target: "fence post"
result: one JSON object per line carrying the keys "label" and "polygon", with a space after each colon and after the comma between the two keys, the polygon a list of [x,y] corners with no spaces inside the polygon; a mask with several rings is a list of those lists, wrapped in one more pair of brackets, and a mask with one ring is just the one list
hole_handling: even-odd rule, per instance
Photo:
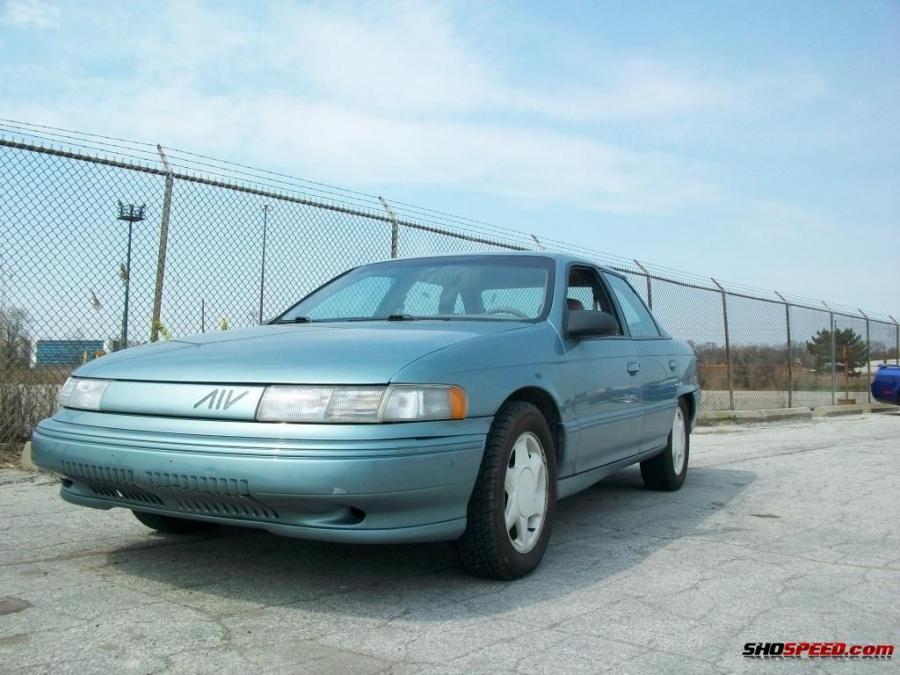
{"label": "fence post", "polygon": [[820,302],[829,310],[830,323],[831,361],[831,405],[836,405],[836,349],[835,322],[834,313],[824,300]]}
{"label": "fence post", "polygon": [[262,235],[261,257],[260,280],[259,296],[258,323],[262,326],[263,320],[265,282],[267,240],[267,232],[268,214],[271,204],[265,203],[261,207],[263,212]]}
{"label": "fence post", "polygon": [[[895,326],[895,364],[900,366],[900,324],[892,315],[888,315],[890,319],[894,322]],[[887,363],[887,357],[886,360]]]}
{"label": "fence post", "polygon": [[[867,385],[871,384],[872,379],[871,372],[871,354],[870,331],[870,321],[868,316],[860,309],[857,309],[866,321],[866,361],[867,381]],[[867,386],[867,402],[871,404],[871,387]],[[845,368],[848,366],[845,363]]]}
{"label": "fence post", "polygon": [[780,292],[774,291],[777,296],[784,302],[785,306],[786,335],[787,345],[787,352],[788,404],[788,408],[792,408],[793,376],[792,355],[791,351],[792,347],[790,312],[790,305]]}
{"label": "fence post", "polygon": [[651,280],[651,276],[647,269],[636,259],[633,259],[635,263],[644,274],[646,280],[647,302],[649,309],[653,310],[653,300]]}
{"label": "fence post", "polygon": [[391,234],[391,258],[398,258],[398,245],[399,225],[395,214],[383,197],[378,197],[387,213],[392,223]]}
{"label": "fence post", "polygon": [[713,282],[721,292],[723,316],[726,362],[727,376],[729,392],[729,405],[731,410],[735,410],[734,389],[733,382],[729,324],[727,306],[727,295],[725,290],[717,280],[711,278]]}
{"label": "fence post", "polygon": [[153,306],[152,311],[150,341],[154,342],[158,340],[161,310],[161,304],[164,280],[164,273],[166,260],[167,244],[174,176],[161,145],[157,143],[157,149],[166,173],[161,223]]}

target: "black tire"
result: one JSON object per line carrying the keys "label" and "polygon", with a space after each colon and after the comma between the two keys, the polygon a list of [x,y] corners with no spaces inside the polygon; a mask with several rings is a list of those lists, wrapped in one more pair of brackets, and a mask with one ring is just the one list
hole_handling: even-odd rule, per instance
{"label": "black tire", "polygon": [[200,532],[213,528],[215,524],[210,522],[177,518],[158,514],[136,511],[131,511],[137,520],[146,526],[159,532],[169,534],[188,534]]}
{"label": "black tire", "polygon": [[[496,416],[489,433],[480,469],[468,506],[466,531],[458,541],[456,547],[463,565],[467,571],[476,576],[500,580],[512,580],[528,574],[538,566],[546,550],[551,532],[556,500],[556,451],[553,436],[543,415],[533,404],[511,400],[503,406]],[[504,511],[506,504],[505,480],[515,442],[526,432],[533,434],[539,441],[545,457],[547,493],[545,510],[538,538],[529,551],[522,553],[514,547],[504,521]]]}
{"label": "black tire", "polygon": [[650,489],[665,491],[674,491],[679,489],[684,483],[688,470],[690,450],[690,438],[689,413],[687,405],[684,400],[680,400],[678,410],[683,417],[684,425],[684,462],[680,473],[676,473],[673,458],[673,430],[669,434],[666,447],[659,455],[640,463],[641,474],[645,486]]}

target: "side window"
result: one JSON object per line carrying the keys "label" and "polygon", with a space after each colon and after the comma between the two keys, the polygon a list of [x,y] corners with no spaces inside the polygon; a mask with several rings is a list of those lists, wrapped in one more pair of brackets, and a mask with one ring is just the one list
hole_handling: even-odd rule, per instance
{"label": "side window", "polygon": [[625,280],[615,275],[609,274],[604,275],[617,300],[632,337],[660,336],[660,334],[649,312],[640,298]]}
{"label": "side window", "polygon": [[314,320],[370,317],[374,315],[379,305],[385,297],[392,284],[391,278],[373,276],[364,278],[342,289],[311,310],[308,315],[310,319]]}
{"label": "side window", "polygon": [[[595,269],[584,267],[572,267],[569,274],[566,297],[567,306],[568,310],[582,310],[603,311],[616,317],[616,313]],[[619,335],[624,332],[620,328]]]}

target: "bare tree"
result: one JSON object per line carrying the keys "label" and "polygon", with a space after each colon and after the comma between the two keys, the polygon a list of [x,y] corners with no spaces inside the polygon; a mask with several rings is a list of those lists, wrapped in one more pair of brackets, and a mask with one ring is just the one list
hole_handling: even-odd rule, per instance
{"label": "bare tree", "polygon": [[28,319],[27,314],[22,308],[0,308],[0,367],[4,370],[29,366],[32,344],[31,340],[27,333],[26,327]]}

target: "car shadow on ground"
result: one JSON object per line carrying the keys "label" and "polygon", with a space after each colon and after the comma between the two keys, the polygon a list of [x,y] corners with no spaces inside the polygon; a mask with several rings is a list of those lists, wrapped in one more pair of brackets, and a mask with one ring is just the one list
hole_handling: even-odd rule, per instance
{"label": "car shadow on ground", "polygon": [[756,477],[751,471],[716,468],[693,468],[683,489],[673,493],[648,491],[643,487],[637,467],[623,471],[558,504],[551,543],[541,566],[533,574],[512,584],[475,578],[465,574],[450,543],[375,546],[336,544],[282,538],[257,530],[219,527],[205,535],[183,537],[147,532],[148,541],[112,550],[107,559],[117,575],[131,576],[135,586],[152,587],[165,596],[221,614],[301,603],[306,610],[379,618],[394,616],[392,612],[440,621],[468,611],[460,601],[503,595],[481,605],[480,612],[498,612],[560,597],[628,570],[658,550],[688,536],[707,536],[716,529],[707,521],[736,498]]}

